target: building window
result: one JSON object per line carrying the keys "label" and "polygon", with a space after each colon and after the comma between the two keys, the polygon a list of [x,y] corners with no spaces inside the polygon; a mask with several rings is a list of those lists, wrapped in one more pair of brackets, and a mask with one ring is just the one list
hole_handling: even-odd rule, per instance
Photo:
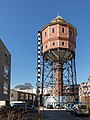
{"label": "building window", "polygon": [[45,45],[45,48],[47,48],[47,45]]}
{"label": "building window", "polygon": [[14,96],[13,92],[11,95],[12,99]]}
{"label": "building window", "polygon": [[44,34],[46,38],[46,31]]}
{"label": "building window", "polygon": [[25,94],[25,99],[28,100],[28,94]]}
{"label": "building window", "polygon": [[70,48],[72,48],[72,44],[70,44]]}
{"label": "building window", "polygon": [[55,42],[52,42],[52,46],[55,46]]}
{"label": "building window", "polygon": [[5,65],[4,67],[4,76],[7,80],[8,78],[8,72],[9,72],[7,67]]}
{"label": "building window", "polygon": [[7,52],[5,54],[5,64],[9,64],[9,56]]}
{"label": "building window", "polygon": [[70,35],[73,36],[73,32],[74,31],[70,30]]}
{"label": "building window", "polygon": [[52,28],[52,33],[54,33],[54,28]]}
{"label": "building window", "polygon": [[64,42],[62,42],[62,46],[64,46]]}
{"label": "building window", "polygon": [[62,28],[62,33],[64,33],[64,28]]}
{"label": "building window", "polygon": [[9,64],[9,60],[7,58],[5,61],[5,64]]}
{"label": "building window", "polygon": [[32,95],[29,94],[29,100],[32,100]]}
{"label": "building window", "polygon": [[33,94],[33,101],[35,101],[35,96]]}
{"label": "building window", "polygon": [[24,101],[24,93],[21,93],[20,95],[20,99],[23,99]]}
{"label": "building window", "polygon": [[4,81],[3,90],[3,94],[8,94],[8,83],[5,79]]}

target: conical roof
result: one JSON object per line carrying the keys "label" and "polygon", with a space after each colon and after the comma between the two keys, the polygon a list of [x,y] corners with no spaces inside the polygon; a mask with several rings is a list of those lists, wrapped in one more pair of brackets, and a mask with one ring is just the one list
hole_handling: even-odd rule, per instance
{"label": "conical roof", "polygon": [[52,23],[66,23],[66,21],[59,15],[50,22]]}

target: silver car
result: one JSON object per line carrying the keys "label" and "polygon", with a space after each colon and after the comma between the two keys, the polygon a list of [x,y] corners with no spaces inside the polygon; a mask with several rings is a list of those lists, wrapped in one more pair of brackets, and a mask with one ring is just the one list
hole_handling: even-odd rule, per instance
{"label": "silver car", "polygon": [[85,115],[89,116],[89,110],[86,105],[87,104],[77,104],[73,106],[71,110],[71,114],[76,115],[74,116],[81,115]]}

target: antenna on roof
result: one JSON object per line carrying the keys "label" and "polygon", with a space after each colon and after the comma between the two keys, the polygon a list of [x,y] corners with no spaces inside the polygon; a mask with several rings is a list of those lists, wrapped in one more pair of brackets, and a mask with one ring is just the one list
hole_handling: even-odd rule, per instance
{"label": "antenna on roof", "polygon": [[60,16],[59,13],[60,12],[57,12],[57,16]]}
{"label": "antenna on roof", "polygon": [[58,13],[57,11],[57,17],[55,18],[59,18],[63,19],[60,15],[59,11]]}

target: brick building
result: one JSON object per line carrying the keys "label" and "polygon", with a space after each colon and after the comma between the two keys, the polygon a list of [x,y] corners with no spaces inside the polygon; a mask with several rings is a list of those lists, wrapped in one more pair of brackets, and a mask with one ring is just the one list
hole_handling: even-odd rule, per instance
{"label": "brick building", "polygon": [[86,103],[90,103],[90,81],[86,82],[84,82],[80,83],[79,92],[79,96],[80,102]]}
{"label": "brick building", "polygon": [[0,105],[8,105],[10,100],[10,80],[11,66],[11,54],[10,53],[0,38]]}

